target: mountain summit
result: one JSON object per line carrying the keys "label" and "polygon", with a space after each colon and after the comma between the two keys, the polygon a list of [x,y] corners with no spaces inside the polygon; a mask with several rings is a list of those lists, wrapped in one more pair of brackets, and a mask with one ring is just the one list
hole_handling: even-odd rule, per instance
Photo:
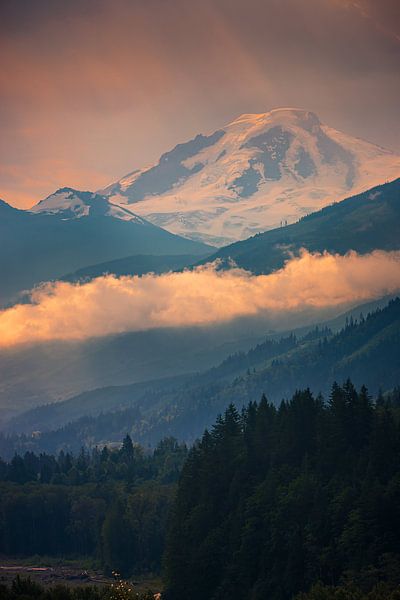
{"label": "mountain summit", "polygon": [[160,255],[175,256],[180,264],[182,256],[205,255],[211,250],[208,246],[176,235],[162,229],[131,212],[128,208],[116,206],[106,198],[98,194],[63,187],[37,204],[30,210],[17,210],[0,199],[0,307],[20,300],[19,292],[29,289],[42,282],[59,278],[65,275],[90,266],[130,257]]}
{"label": "mountain summit", "polygon": [[284,108],[261,114],[244,114],[211,135],[200,135],[162,155],[158,163],[149,167],[137,170],[101,191],[116,205],[135,205],[135,212],[157,225],[189,238],[219,245],[246,238],[256,233],[296,221],[301,217],[336,201],[400,176],[400,156],[378,146],[348,135],[324,125],[314,113],[300,109]]}
{"label": "mountain summit", "polygon": [[59,215],[63,220],[72,219],[76,219],[84,217],[109,217],[141,224],[146,224],[145,220],[139,217],[127,208],[115,205],[105,197],[101,195],[87,191],[81,191],[66,187],[58,190],[32,207],[30,212],[51,215]]}

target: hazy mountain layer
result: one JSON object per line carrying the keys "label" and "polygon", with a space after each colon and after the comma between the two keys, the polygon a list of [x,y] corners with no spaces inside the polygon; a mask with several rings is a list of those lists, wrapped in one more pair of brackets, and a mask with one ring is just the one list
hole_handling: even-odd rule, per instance
{"label": "hazy mountain layer", "polygon": [[135,254],[203,254],[208,251],[208,247],[172,234],[153,225],[129,211],[110,204],[106,198],[87,192],[80,192],[66,188],[57,192],[35,207],[33,212],[18,210],[8,205],[4,202],[0,202],[0,304],[12,301],[21,290],[27,289],[40,282],[57,278],[86,266]]}
{"label": "hazy mountain layer", "polygon": [[34,406],[62,400],[84,391],[105,386],[121,385],[153,380],[207,369],[221,361],[232,352],[249,348],[263,337],[257,325],[240,328],[236,323],[217,328],[185,328],[152,330],[91,339],[85,341],[44,343],[33,346],[2,349],[0,353],[0,421]]}
{"label": "hazy mountain layer", "polygon": [[171,271],[178,270],[191,265],[198,260],[198,256],[194,255],[136,255],[88,266],[78,270],[73,273],[64,276],[62,280],[72,282],[90,279],[106,274],[113,274],[118,276],[133,275],[142,275],[148,273],[154,273],[159,274]]}
{"label": "hazy mountain layer", "polygon": [[44,434],[38,445],[53,452],[64,445],[75,449],[84,443],[88,444],[120,440],[128,430],[133,438],[144,443],[155,443],[164,436],[171,435],[190,441],[200,434],[231,401],[239,407],[251,400],[258,400],[264,392],[275,403],[294,393],[296,389],[309,386],[313,391],[327,393],[333,381],[343,381],[349,377],[359,385],[363,380],[374,394],[394,388],[400,380],[400,357],[397,350],[400,339],[400,299],[396,298],[386,306],[356,320],[347,318],[342,329],[335,333],[327,325],[312,329],[301,337],[290,334],[279,339],[269,338],[248,351],[232,355],[217,367],[193,377],[138,385],[123,386],[91,391],[57,405],[37,408],[18,417],[9,426],[21,431],[44,430],[63,425],[62,429]]}

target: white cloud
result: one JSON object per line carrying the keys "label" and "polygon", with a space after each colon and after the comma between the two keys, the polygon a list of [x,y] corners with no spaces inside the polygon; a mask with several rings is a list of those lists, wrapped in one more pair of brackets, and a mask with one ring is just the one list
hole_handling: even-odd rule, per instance
{"label": "white cloud", "polygon": [[226,323],[236,318],[250,316],[280,317],[309,309],[321,309],[346,306],[396,292],[400,287],[400,252],[375,251],[363,256],[352,252],[344,256],[328,254],[313,254],[303,251],[300,257],[289,260],[284,268],[272,274],[256,276],[238,268],[219,272],[213,264],[178,273],[126,277],[104,276],[82,284],[59,282],[46,284],[32,291],[30,304],[21,304],[0,312],[0,346],[6,347],[21,344],[57,340],[78,340],[99,336],[164,327],[178,327]]}

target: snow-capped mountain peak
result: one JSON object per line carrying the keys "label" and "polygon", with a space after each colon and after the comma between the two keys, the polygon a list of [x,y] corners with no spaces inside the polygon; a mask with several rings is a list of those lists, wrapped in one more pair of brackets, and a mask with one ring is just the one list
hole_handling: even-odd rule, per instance
{"label": "snow-capped mountain peak", "polygon": [[301,109],[295,108],[278,108],[264,113],[245,113],[241,115],[228,124],[227,127],[234,125],[244,124],[247,125],[260,125],[268,123],[278,122],[280,125],[284,121],[298,125],[302,123],[309,128],[313,127],[317,127],[321,125],[319,118],[315,113]]}
{"label": "snow-capped mountain peak", "polygon": [[126,207],[113,204],[105,196],[87,191],[81,191],[66,187],[58,190],[31,208],[30,212],[57,215],[64,220],[84,218],[85,217],[110,217],[126,221],[132,221],[142,224],[146,224],[145,220],[135,214]]}
{"label": "snow-capped mountain peak", "polygon": [[258,232],[296,221],[304,215],[400,175],[400,156],[380,147],[336,130],[323,124],[314,112],[293,108],[279,108],[266,113],[242,115],[210,135],[199,135],[163,154],[157,164],[133,171],[129,175],[102,191],[116,204],[123,206],[134,204],[136,213],[167,230],[190,238],[220,245],[248,237]]}

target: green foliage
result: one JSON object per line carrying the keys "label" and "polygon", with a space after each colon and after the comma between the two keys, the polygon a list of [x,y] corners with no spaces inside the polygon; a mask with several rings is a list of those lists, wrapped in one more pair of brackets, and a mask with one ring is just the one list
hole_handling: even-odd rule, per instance
{"label": "green foliage", "polygon": [[62,558],[70,556],[90,557],[100,563],[107,572],[117,569],[126,577],[133,573],[156,572],[160,571],[167,517],[177,479],[187,453],[185,446],[170,438],[163,440],[152,453],[146,453],[126,436],[120,450],[95,450],[90,454],[83,449],[76,457],[62,451],[57,458],[43,454],[38,456],[28,451],[23,457],[16,455],[9,464],[3,462],[2,479],[0,486],[0,554],[11,556],[56,556]]}
{"label": "green foliage", "polygon": [[92,482],[113,481],[124,481],[132,484],[143,481],[156,480],[171,483],[177,481],[180,470],[187,455],[187,448],[185,444],[179,444],[175,438],[164,438],[158,443],[153,452],[145,453],[142,447],[138,445],[134,445],[130,436],[126,435],[119,449],[108,449],[106,445],[101,451],[96,447],[90,452],[82,447],[78,455],[74,456],[68,452],[61,450],[57,457],[42,452],[38,455],[31,451],[26,451],[22,456],[16,453],[8,464],[0,459],[0,481],[10,481],[18,484],[22,484],[30,482],[51,483],[62,485],[78,485]]}
{"label": "green foliage", "polygon": [[113,584],[112,585],[106,596],[106,600],[154,600],[155,595],[150,591],[143,593],[137,593],[131,582],[120,580]]}
{"label": "green foliage", "polygon": [[383,581],[391,593],[400,583],[400,474],[399,465],[400,451],[399,410],[397,401],[388,399],[373,403],[364,386],[358,392],[348,380],[343,386],[334,385],[327,403],[307,390],[296,392],[291,400],[276,408],[263,397],[259,404],[250,403],[241,415],[231,405],[213,427],[191,451],[183,470],[171,516],[165,559],[165,578],[168,598],[172,600],[224,600],[288,600],[319,582],[307,596],[299,596],[301,600],[380,599],[384,597],[375,585]]}
{"label": "green foliage", "polygon": [[341,586],[337,587],[325,586],[321,584],[317,584],[307,593],[300,593],[294,600],[400,600],[400,590],[390,584],[380,583],[375,586],[368,592],[363,592],[361,589],[354,586]]}
{"label": "green foliage", "polygon": [[154,600],[154,595],[151,591],[145,592],[137,592],[134,586],[129,582],[122,580],[117,581],[109,586],[77,586],[71,587],[59,584],[54,586],[45,587],[33,581],[29,578],[22,578],[18,575],[13,581],[10,586],[0,585],[0,598],[3,600]]}
{"label": "green foliage", "polygon": [[107,573],[117,568],[124,576],[142,573],[155,573],[160,570],[168,514],[175,488],[173,484],[149,482],[127,488],[122,483],[106,483],[75,486],[62,486],[51,484],[29,484],[19,485],[4,483],[0,485],[0,554],[8,556],[30,557],[35,556],[57,557],[64,562],[67,557],[90,557],[102,566]]}

